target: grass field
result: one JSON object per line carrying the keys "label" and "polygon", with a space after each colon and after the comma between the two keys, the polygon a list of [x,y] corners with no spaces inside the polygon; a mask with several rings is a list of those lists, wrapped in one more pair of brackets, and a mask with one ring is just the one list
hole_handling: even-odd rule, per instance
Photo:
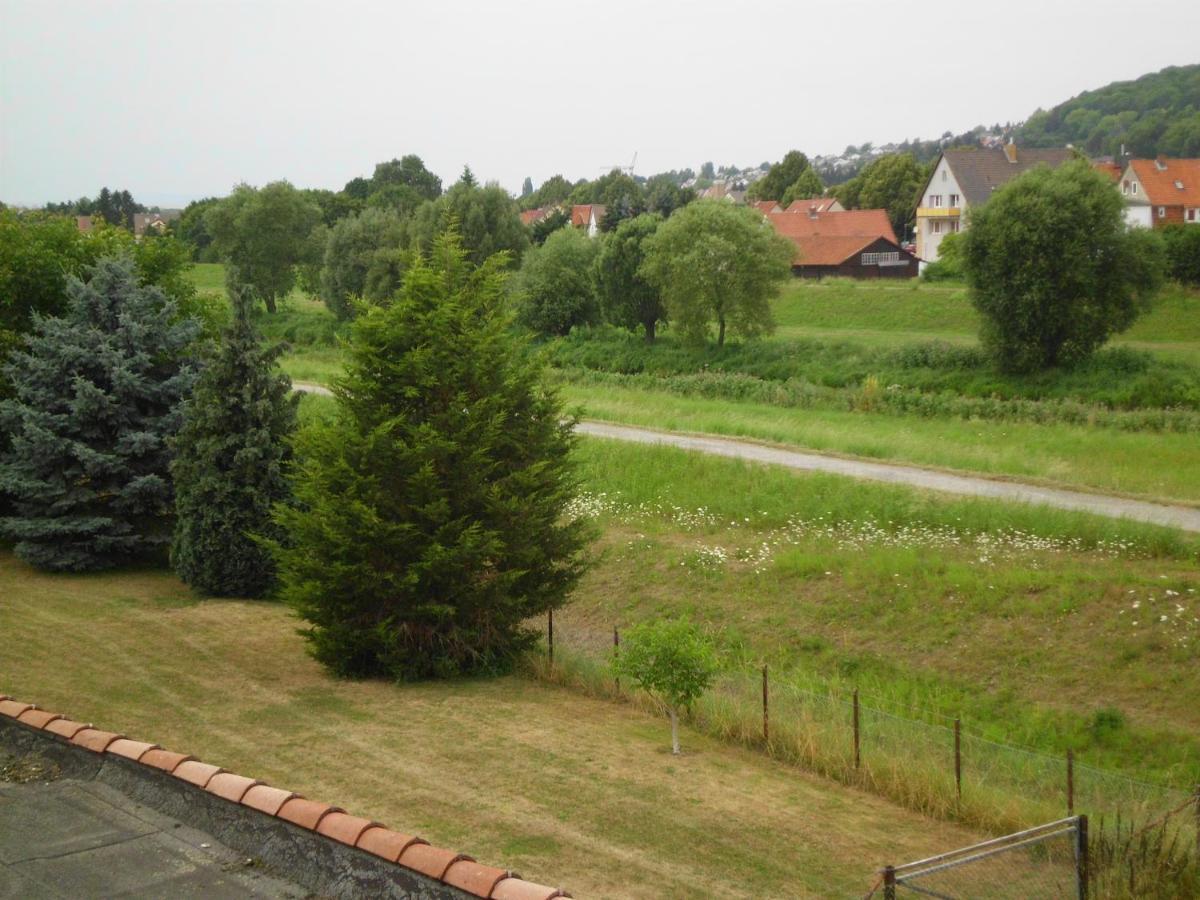
{"label": "grass field", "polygon": [[287,611],[271,603],[200,600],[166,572],[138,572],[80,577],[38,575],[6,554],[0,556],[1,691],[339,805],[544,883],[564,885],[581,897],[760,896],[844,896],[865,894],[880,863],[918,857],[978,840],[978,833],[919,816],[874,797],[685,730],[683,758],[670,756],[666,723],[635,710],[517,677],[408,686],[331,680],[306,656]]}
{"label": "grass field", "polygon": [[1191,504],[1200,503],[1200,435],[1125,431],[1059,424],[1053,425],[872,414],[826,409],[789,409],[758,403],[680,396],[661,391],[582,383],[564,383],[562,396],[589,418],[678,431],[697,432],[749,438],[837,454],[1008,477],[1035,482]]}

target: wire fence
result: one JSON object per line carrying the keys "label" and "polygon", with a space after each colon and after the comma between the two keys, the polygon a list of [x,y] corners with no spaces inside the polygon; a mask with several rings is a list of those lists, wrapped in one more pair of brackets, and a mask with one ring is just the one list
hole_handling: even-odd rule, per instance
{"label": "wire fence", "polygon": [[[1192,786],[1164,785],[1083,764],[1070,753],[1058,757],[1031,748],[997,742],[973,733],[960,720],[923,710],[924,719],[902,715],[873,704],[867,695],[813,691],[763,669],[724,672],[689,713],[692,724],[710,733],[761,746],[817,772],[873,789],[920,811],[975,823],[994,829],[1015,831],[1082,812],[1101,824],[1108,821],[1135,831],[1168,814],[1178,840],[1200,856],[1200,791]],[[550,651],[589,661],[592,681],[603,680],[620,631],[559,624]]]}

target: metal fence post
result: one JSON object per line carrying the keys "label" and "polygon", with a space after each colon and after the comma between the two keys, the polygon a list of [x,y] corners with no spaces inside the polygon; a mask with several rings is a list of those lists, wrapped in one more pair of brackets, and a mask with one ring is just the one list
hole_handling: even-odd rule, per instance
{"label": "metal fence post", "polygon": [[1066,757],[1067,769],[1067,812],[1068,816],[1074,815],[1074,763],[1073,750],[1068,748]]}
{"label": "metal fence post", "polygon": [[895,900],[896,896],[896,889],[895,871],[893,865],[889,865],[884,868],[883,876],[884,900]]}
{"label": "metal fence post", "polygon": [[768,665],[764,664],[762,670],[762,696],[763,718],[763,739],[765,744],[769,742],[769,711],[768,700],[769,696],[768,679]]}
{"label": "metal fence post", "polygon": [[956,798],[961,803],[962,785],[961,735],[960,719],[956,717],[954,721],[954,757],[956,788]]}
{"label": "metal fence post", "polygon": [[1076,853],[1078,896],[1079,900],[1087,900],[1089,891],[1088,823],[1087,815],[1079,815],[1076,827]]}
{"label": "metal fence post", "polygon": [[552,667],[554,658],[554,633],[553,608],[548,613],[548,655],[549,663]]}
{"label": "metal fence post", "polygon": [[853,691],[853,721],[854,765],[855,769],[860,768],[860,723],[859,692],[857,688]]}

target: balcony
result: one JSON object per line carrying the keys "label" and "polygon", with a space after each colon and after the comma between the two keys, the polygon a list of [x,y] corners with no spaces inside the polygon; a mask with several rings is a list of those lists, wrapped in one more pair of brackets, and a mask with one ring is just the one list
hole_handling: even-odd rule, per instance
{"label": "balcony", "polygon": [[959,217],[961,213],[960,207],[918,207],[915,215],[919,218],[930,218]]}

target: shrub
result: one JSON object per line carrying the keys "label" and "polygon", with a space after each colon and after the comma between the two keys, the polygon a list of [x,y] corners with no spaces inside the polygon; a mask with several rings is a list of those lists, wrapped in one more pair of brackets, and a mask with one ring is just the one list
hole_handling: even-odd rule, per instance
{"label": "shrub", "polygon": [[595,323],[599,318],[594,266],[600,244],[578,229],[566,228],[552,233],[541,247],[531,248],[526,254],[515,284],[520,322],[534,332],[547,336],[567,334],[573,327]]}

